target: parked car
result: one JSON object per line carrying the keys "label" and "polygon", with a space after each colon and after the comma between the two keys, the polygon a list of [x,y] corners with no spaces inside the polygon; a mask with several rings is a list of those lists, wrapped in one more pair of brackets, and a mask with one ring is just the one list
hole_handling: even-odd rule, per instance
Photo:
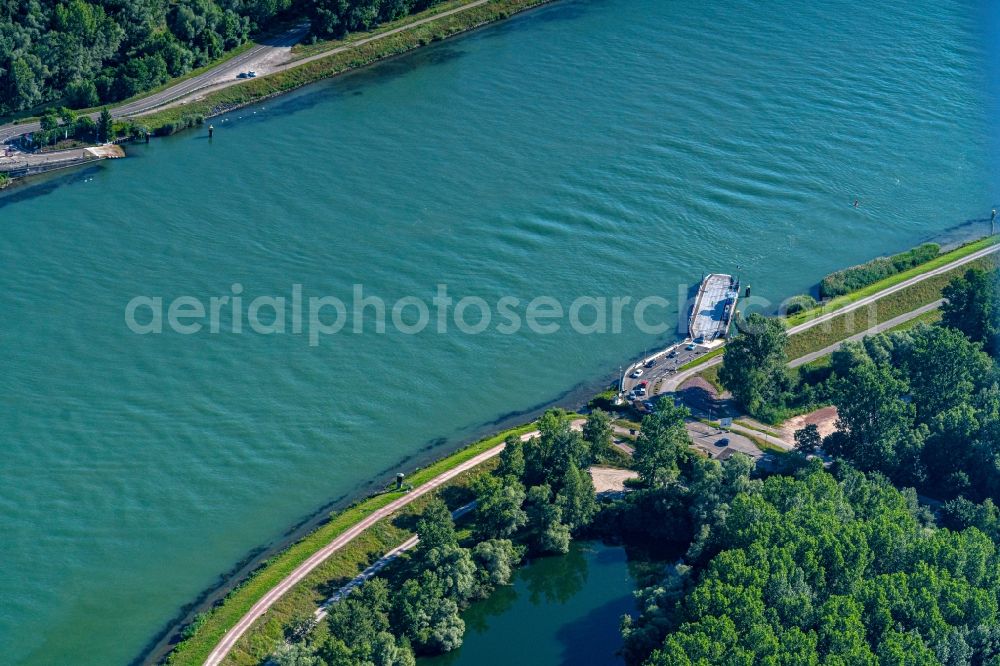
{"label": "parked car", "polygon": [[644,401],[643,403],[645,407],[651,411],[655,411],[655,404],[650,401]]}
{"label": "parked car", "polygon": [[686,350],[691,351],[695,350],[696,349],[696,345],[693,343],[689,343],[685,348]]}
{"label": "parked car", "polygon": [[728,438],[721,438],[715,442],[715,445],[721,448],[721,447],[725,447],[729,445],[730,441]]}
{"label": "parked car", "polygon": [[256,72],[251,70],[247,72],[247,78],[255,78],[256,76]]}
{"label": "parked car", "polygon": [[674,349],[672,351],[668,353],[668,358],[673,358],[677,356],[677,351],[678,350]]}
{"label": "parked car", "polygon": [[632,377],[637,378],[642,376],[643,374],[643,369],[641,368],[637,368],[632,372]]}
{"label": "parked car", "polygon": [[645,386],[641,386],[636,389],[636,394],[641,397],[641,396],[645,396],[647,392]]}
{"label": "parked car", "polygon": [[244,79],[248,78],[248,74],[245,72],[240,72],[237,76],[238,79]]}
{"label": "parked car", "polygon": [[654,359],[650,359],[645,365],[646,368],[651,368],[655,366],[658,360]]}

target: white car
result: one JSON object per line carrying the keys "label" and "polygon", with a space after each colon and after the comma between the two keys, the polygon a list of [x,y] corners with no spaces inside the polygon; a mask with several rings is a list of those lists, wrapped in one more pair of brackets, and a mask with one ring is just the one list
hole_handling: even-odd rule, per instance
{"label": "white car", "polygon": [[636,368],[633,372],[631,376],[634,378],[642,377],[643,373],[643,369],[641,368]]}

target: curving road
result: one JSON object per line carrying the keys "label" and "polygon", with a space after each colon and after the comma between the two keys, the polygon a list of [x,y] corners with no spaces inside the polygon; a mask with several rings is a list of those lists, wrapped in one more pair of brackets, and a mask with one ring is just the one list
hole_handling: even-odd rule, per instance
{"label": "curving road", "polygon": [[[439,475],[371,514],[341,534],[302,563],[257,601],[235,626],[229,629],[204,662],[204,666],[216,666],[222,662],[243,635],[270,607],[334,553],[349,543],[368,528],[422,496],[438,488],[457,476],[500,454],[505,444],[500,444]],[[539,434],[537,430],[522,435],[521,439],[525,441]],[[572,421],[571,427],[578,430],[582,427],[583,419]]]}

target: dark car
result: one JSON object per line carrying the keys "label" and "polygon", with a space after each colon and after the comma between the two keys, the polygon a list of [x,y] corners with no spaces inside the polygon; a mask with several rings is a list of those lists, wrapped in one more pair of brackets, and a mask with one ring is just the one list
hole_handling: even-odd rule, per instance
{"label": "dark car", "polygon": [[721,448],[729,445],[730,441],[728,438],[721,438],[715,442],[715,445]]}
{"label": "dark car", "polygon": [[657,359],[650,359],[645,365],[646,368],[650,368],[654,367],[657,363]]}

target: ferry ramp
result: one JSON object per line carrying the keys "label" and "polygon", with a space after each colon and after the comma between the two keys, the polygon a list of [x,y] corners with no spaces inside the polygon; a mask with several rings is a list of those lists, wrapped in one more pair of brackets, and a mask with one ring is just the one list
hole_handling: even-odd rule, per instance
{"label": "ferry ramp", "polygon": [[696,297],[689,323],[689,337],[696,342],[709,343],[723,338],[727,335],[739,295],[739,281],[727,274],[711,274],[703,280]]}

